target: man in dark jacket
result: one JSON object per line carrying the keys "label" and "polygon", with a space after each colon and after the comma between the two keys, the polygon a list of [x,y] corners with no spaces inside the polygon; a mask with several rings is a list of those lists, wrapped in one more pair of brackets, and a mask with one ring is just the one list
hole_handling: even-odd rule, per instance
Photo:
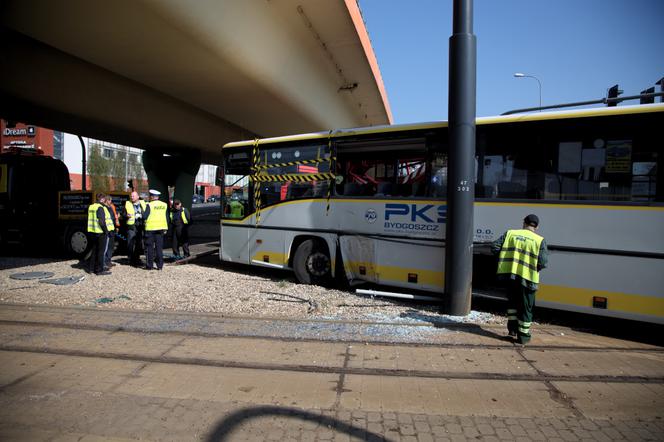
{"label": "man in dark jacket", "polygon": [[108,233],[108,245],[106,249],[105,257],[104,262],[104,267],[109,270],[114,264],[112,261],[112,257],[115,249],[116,237],[116,233],[118,232],[120,224],[119,223],[119,219],[116,208],[114,204],[110,195],[107,195],[104,204],[108,210],[110,216],[113,221],[113,228],[110,229]]}
{"label": "man in dark jacket", "polygon": [[105,256],[108,246],[108,238],[109,232],[115,228],[114,223],[109,211],[105,206],[106,196],[102,193],[96,194],[96,202],[90,205],[88,209],[88,222],[87,229],[89,241],[92,245],[88,268],[90,273],[94,273],[97,275],[108,275],[111,273],[104,269]]}
{"label": "man in dark jacket", "polygon": [[189,212],[186,208],[183,207],[181,201],[176,199],[174,200],[170,215],[170,218],[173,236],[172,241],[173,252],[176,260],[182,257],[179,252],[181,246],[185,258],[190,256],[189,245],[189,236],[188,231],[191,220]]}
{"label": "man in dark jacket", "polygon": [[130,200],[125,202],[123,214],[124,215],[127,231],[127,251],[130,265],[139,267],[141,265],[141,261],[140,257],[143,251],[144,221],[143,215],[146,210],[146,203],[139,198],[139,194],[134,190],[130,195]]}
{"label": "man in dark jacket", "polygon": [[535,233],[539,225],[539,218],[533,214],[524,217],[523,229],[513,229],[506,232],[492,244],[492,252],[498,255],[498,277],[506,282],[508,302],[507,310],[509,335],[517,338],[518,343],[525,344],[531,340],[530,330],[534,304],[539,282],[539,271],[546,267],[548,258],[547,246],[544,238]]}

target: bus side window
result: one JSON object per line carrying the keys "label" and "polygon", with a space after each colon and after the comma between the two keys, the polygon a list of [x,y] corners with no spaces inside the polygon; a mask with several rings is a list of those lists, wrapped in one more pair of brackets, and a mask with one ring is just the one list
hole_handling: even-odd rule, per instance
{"label": "bus side window", "polygon": [[433,157],[431,161],[431,169],[429,191],[429,196],[439,198],[447,198],[447,154],[437,152],[433,154]]}

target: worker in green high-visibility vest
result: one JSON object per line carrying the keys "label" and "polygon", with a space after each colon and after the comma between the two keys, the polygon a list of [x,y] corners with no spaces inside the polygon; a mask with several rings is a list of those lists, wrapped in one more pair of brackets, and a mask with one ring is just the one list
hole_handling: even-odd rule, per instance
{"label": "worker in green high-visibility vest", "polygon": [[533,214],[524,217],[522,229],[509,230],[492,243],[492,252],[498,255],[498,266],[497,273],[500,279],[506,281],[508,302],[507,311],[509,336],[516,338],[519,343],[524,345],[530,341],[531,337],[530,329],[532,321],[535,298],[539,282],[539,272],[546,267],[548,258],[547,246],[544,238],[536,233],[539,225],[539,218]]}
{"label": "worker in green high-visibility vest", "polygon": [[235,218],[244,218],[244,208],[243,204],[239,200],[239,196],[234,193],[231,198],[229,205],[230,216],[228,217]]}

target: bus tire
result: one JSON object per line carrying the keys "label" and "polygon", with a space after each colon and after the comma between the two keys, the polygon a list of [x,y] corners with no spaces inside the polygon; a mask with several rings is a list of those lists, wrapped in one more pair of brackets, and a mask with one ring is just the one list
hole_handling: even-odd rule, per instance
{"label": "bus tire", "polygon": [[67,254],[82,260],[86,256],[86,252],[89,250],[90,246],[86,232],[86,228],[83,226],[71,226],[66,230],[65,237],[65,250]]}
{"label": "bus tire", "polygon": [[294,271],[297,279],[301,284],[320,285],[324,285],[330,282],[331,276],[331,261],[326,248],[316,241],[310,239],[302,242],[298,247],[294,256],[293,265]]}

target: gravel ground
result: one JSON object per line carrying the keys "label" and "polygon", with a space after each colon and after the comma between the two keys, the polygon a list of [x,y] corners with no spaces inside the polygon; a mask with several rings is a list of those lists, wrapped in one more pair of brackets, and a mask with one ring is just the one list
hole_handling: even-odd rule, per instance
{"label": "gravel ground", "polygon": [[[157,311],[161,310],[220,313],[225,315],[274,318],[324,319],[344,319],[383,322],[433,323],[458,322],[481,324],[504,324],[504,318],[490,313],[473,311],[466,317],[453,317],[439,314],[436,307],[376,298],[361,297],[350,292],[297,284],[291,272],[281,272],[219,262],[215,255],[184,265],[166,265],[163,271],[147,271],[121,264],[124,258],[114,257],[115,265],[110,276],[87,275],[76,260],[0,257],[0,302],[39,304],[62,306],[93,306],[103,308]],[[41,283],[37,280],[17,280],[9,278],[12,274],[37,271],[54,272],[54,278],[84,276],[83,280],[73,285],[61,286]]]}

